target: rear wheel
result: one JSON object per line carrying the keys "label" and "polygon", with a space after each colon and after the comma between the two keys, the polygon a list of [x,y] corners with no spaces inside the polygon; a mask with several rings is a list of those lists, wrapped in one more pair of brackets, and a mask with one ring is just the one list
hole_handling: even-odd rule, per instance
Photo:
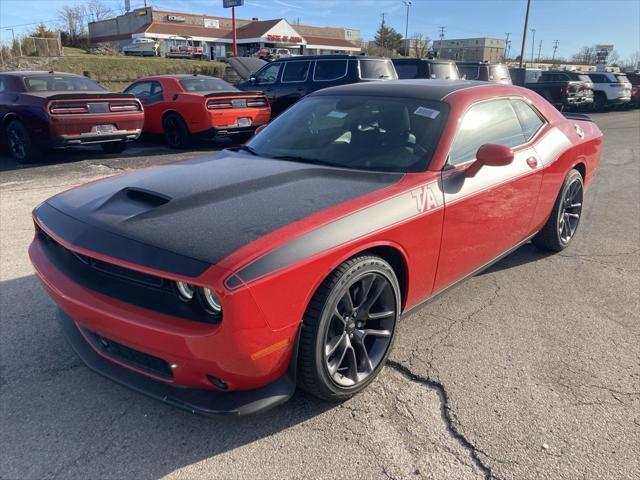
{"label": "rear wheel", "polygon": [[20,163],[30,163],[35,162],[41,159],[43,154],[43,150],[33,142],[27,129],[20,120],[12,120],[6,128],[6,136],[10,154]]}
{"label": "rear wheel", "polygon": [[604,111],[606,106],[607,100],[605,94],[602,92],[595,92],[595,95],[593,105],[593,109],[598,112],[600,112]]}
{"label": "rear wheel", "polygon": [[116,142],[110,142],[101,144],[101,147],[105,153],[112,154],[120,153],[124,151],[127,146],[126,142],[122,141]]}
{"label": "rear wheel", "polygon": [[532,240],[534,244],[540,249],[558,252],[567,247],[573,238],[577,230],[580,221],[583,203],[583,180],[581,174],[573,168],[566,177],[561,190],[558,195],[551,214],[545,225]]}
{"label": "rear wheel", "polygon": [[400,294],[397,278],[391,266],[384,260],[376,256],[362,255],[346,261],[325,280],[313,297],[304,316],[300,340],[298,363],[299,380],[301,387],[320,398],[332,401],[344,400],[359,392],[372,382],[384,365],[390,351],[400,310]]}
{"label": "rear wheel", "polygon": [[168,113],[163,120],[163,125],[166,143],[172,148],[181,149],[190,147],[192,144],[192,138],[185,122],[181,116],[175,113]]}

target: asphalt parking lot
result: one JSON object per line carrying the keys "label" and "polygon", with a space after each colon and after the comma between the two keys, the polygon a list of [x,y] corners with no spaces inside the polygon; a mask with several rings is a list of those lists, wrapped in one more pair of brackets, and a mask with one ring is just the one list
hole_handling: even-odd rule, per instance
{"label": "asphalt parking lot", "polygon": [[154,143],[138,143],[118,157],[104,155],[100,149],[56,152],[47,164],[19,167],[2,151],[0,161],[0,479],[81,478],[231,478],[566,479],[638,479],[640,472],[640,110],[592,115],[606,136],[600,171],[586,197],[581,229],[571,246],[559,255],[543,255],[528,244],[481,274],[442,295],[402,321],[389,365],[366,392],[340,405],[327,405],[301,392],[280,408],[256,416],[212,419],[190,415],[117,386],[86,369],[67,346],[54,319],[55,308],[33,275],[26,251],[32,235],[30,210],[46,197],[79,183],[127,170],[209,153],[223,145],[206,145],[178,154]]}

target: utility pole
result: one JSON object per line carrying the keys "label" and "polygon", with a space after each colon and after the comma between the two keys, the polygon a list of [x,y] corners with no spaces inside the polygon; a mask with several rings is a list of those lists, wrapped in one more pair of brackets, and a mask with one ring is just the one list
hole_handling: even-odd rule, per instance
{"label": "utility pole", "polygon": [[523,68],[523,61],[524,53],[526,42],[526,38],[527,32],[528,22],[530,7],[530,1],[532,0],[527,0],[527,5],[525,17],[523,36],[522,40],[520,57],[519,68]]}
{"label": "utility pole", "polygon": [[409,10],[412,5],[412,2],[407,0],[403,0],[403,2],[406,7],[406,20],[405,31],[404,52],[404,56],[408,56],[408,36],[409,14]]}
{"label": "utility pole", "polygon": [[505,60],[509,57],[510,42],[509,38],[511,34],[512,33],[508,32],[504,35],[506,35],[505,44],[505,49],[503,57],[504,61]]}
{"label": "utility pole", "polygon": [[553,45],[552,64],[554,60],[555,59],[556,53],[558,46],[559,40],[554,40]]}
{"label": "utility pole", "polygon": [[532,33],[532,37],[531,58],[531,63],[533,64],[535,61],[535,56],[534,52],[535,44],[535,37],[536,29],[530,29]]}
{"label": "utility pole", "polygon": [[539,45],[538,55],[537,60],[538,64],[540,62],[541,54],[542,40],[540,40]]}
{"label": "utility pole", "polygon": [[[13,38],[12,47],[16,42],[16,40],[14,30],[13,28],[6,28],[7,32],[8,31],[10,30],[12,34],[12,40]],[[18,38],[19,56],[22,57],[22,53],[21,44],[20,40]]]}
{"label": "utility pole", "polygon": [[441,26],[440,28],[439,26],[440,32],[439,37],[441,42],[443,41],[445,36],[445,32],[446,26]]}

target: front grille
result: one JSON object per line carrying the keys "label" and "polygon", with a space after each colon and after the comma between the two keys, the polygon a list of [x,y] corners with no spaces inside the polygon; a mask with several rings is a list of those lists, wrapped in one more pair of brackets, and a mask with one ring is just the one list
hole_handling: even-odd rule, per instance
{"label": "front grille", "polygon": [[76,283],[96,292],[132,305],[138,306],[152,311],[188,320],[206,323],[217,323],[221,320],[221,316],[214,316],[204,311],[196,301],[184,302],[179,297],[173,281],[113,264],[71,251],[63,246],[36,225],[37,233],[48,258],[59,270]]}
{"label": "front grille", "polygon": [[172,379],[173,375],[169,364],[163,359],[145,353],[126,346],[86,329],[83,329],[90,341],[96,348],[107,356],[135,368],[160,377],[168,379]]}

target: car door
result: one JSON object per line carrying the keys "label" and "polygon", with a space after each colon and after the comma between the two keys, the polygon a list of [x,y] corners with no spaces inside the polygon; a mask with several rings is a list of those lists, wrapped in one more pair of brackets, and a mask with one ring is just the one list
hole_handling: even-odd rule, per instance
{"label": "car door", "polygon": [[254,90],[262,91],[269,101],[272,109],[272,115],[276,115],[282,112],[284,109],[280,104],[280,90],[278,82],[283,62],[273,62],[259,70],[256,74],[254,84],[256,88]]}
{"label": "car door", "polygon": [[159,81],[146,80],[137,82],[128,87],[124,92],[132,94],[138,98],[143,105],[145,112],[145,117],[143,130],[149,132],[160,133],[162,130],[161,125],[159,128],[159,119],[162,115],[162,105],[164,100],[163,95],[163,89]]}
{"label": "car door", "polygon": [[309,84],[308,82],[310,74],[311,60],[294,60],[283,62],[282,72],[279,90],[279,100],[278,100],[280,111],[284,110],[297,101],[309,93]]}
{"label": "car door", "polygon": [[[441,246],[434,292],[440,291],[462,278],[487,264],[523,240],[528,236],[536,206],[542,173],[542,165],[534,148],[535,142],[531,142],[544,123],[542,118],[523,101],[505,98],[477,102],[467,110],[461,120],[442,174],[445,208]],[[507,166],[484,166],[471,178],[464,172],[475,160],[475,155],[479,146],[490,143],[505,145],[514,149],[514,161]],[[521,110],[524,122],[518,118]]]}

